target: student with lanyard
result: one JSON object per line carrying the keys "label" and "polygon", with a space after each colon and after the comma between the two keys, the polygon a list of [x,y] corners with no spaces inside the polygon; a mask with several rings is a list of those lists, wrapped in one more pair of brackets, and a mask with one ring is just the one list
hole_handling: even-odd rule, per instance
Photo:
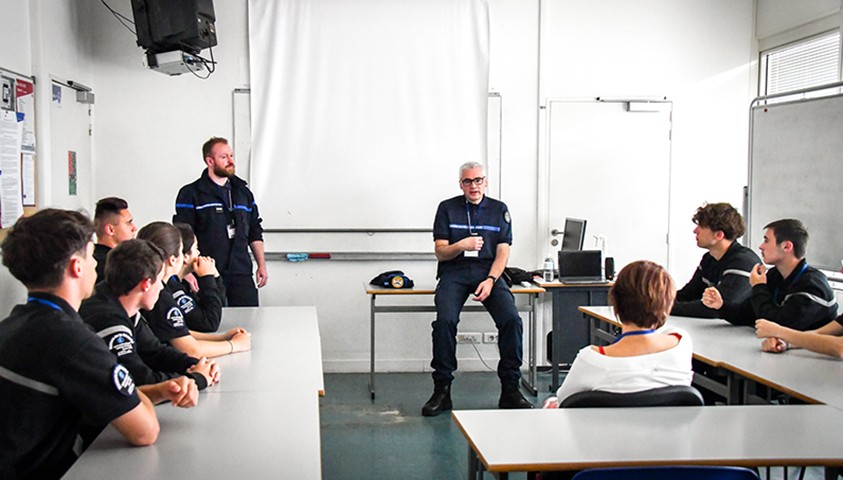
{"label": "student with lanyard", "polygon": [[91,295],[96,280],[93,237],[94,229],[89,219],[78,212],[48,209],[18,220],[2,244],[2,261],[13,276],[25,285],[29,293],[27,303],[15,307],[7,318],[0,323],[0,479],[59,479],[80,454],[83,447],[80,436],[83,420],[89,424],[112,425],[133,445],[150,445],[156,441],[160,429],[153,404],[166,401],[185,408],[195,405],[198,397],[195,382],[185,377],[136,388],[131,375],[76,313],[82,301]]}
{"label": "student with lanyard", "polygon": [[177,349],[194,358],[215,357],[249,350],[251,346],[250,335],[244,328],[233,328],[223,333],[215,334],[190,331],[184,320],[184,316],[173,297],[172,287],[173,277],[182,269],[184,258],[181,234],[173,225],[165,222],[154,222],[140,229],[137,238],[146,240],[159,247],[165,254],[165,283],[152,310],[141,310],[151,329],[160,340],[169,343]]}
{"label": "student with lanyard", "polygon": [[763,263],[774,266],[768,271],[763,264],[754,265],[748,281],[752,287],[750,298],[738,304],[724,303],[721,293],[714,286],[706,289],[702,302],[708,307],[719,311],[720,316],[735,325],[753,326],[756,320],[762,318],[793,329],[802,331],[818,329],[835,318],[837,307],[835,296],[824,274],[807,263],[805,259],[809,234],[801,221],[793,219],[782,219],[766,225],[763,242],[760,246]]}
{"label": "student with lanyard", "polygon": [[196,238],[190,225],[182,223],[173,224],[180,232],[183,245],[184,263],[176,277],[172,277],[168,283],[176,303],[183,313],[187,325],[190,330],[200,332],[215,332],[219,329],[222,317],[222,309],[224,302],[224,288],[222,280],[216,268],[215,261],[212,257],[201,256]]}
{"label": "student with lanyard", "polygon": [[194,379],[200,391],[219,381],[219,370],[215,362],[204,357],[196,359],[159,340],[139,314],[141,308],[153,309],[163,286],[164,264],[164,254],[158,247],[144,240],[128,240],[115,247],[110,253],[104,281],[97,284],[95,295],[81,304],[80,314],[86,323],[92,327],[122,364],[126,366],[138,386],[184,376]]}
{"label": "student with lanyard", "polygon": [[684,330],[676,328],[662,328],[673,304],[676,291],[671,276],[660,266],[650,261],[637,261],[628,265],[621,270],[609,292],[609,300],[621,325],[621,334],[609,347],[589,346],[580,350],[556,396],[545,401],[545,408],[556,408],[568,396],[583,391],[597,390],[620,393],[628,393],[675,385],[690,385],[693,377],[691,339]]}

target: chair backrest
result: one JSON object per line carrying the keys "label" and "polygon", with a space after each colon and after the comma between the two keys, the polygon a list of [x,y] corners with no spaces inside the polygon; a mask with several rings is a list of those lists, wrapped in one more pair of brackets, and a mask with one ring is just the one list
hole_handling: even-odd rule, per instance
{"label": "chair backrest", "polygon": [[564,399],[559,408],[590,408],[613,407],[643,407],[666,406],[702,406],[704,402],[702,396],[698,390],[691,386],[669,386],[631,393],[619,393],[600,391],[585,391],[574,394]]}
{"label": "chair backrest", "polygon": [[760,480],[755,471],[742,467],[708,466],[671,466],[669,467],[628,467],[591,469],[578,472],[572,480],[702,480]]}

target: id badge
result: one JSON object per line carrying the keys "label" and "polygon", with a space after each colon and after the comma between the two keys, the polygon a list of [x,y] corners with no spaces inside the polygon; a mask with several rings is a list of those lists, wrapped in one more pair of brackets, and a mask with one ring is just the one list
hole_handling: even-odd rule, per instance
{"label": "id badge", "polygon": [[235,226],[233,222],[227,226],[228,237],[229,239],[233,239],[235,235]]}

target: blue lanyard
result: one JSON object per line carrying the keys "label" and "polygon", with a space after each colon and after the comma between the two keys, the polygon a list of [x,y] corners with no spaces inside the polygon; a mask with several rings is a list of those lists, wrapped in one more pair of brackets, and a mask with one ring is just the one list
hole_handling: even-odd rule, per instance
{"label": "blue lanyard", "polygon": [[30,296],[28,296],[27,300],[28,304],[30,302],[35,302],[43,304],[55,309],[56,310],[63,311],[63,309],[57,304],[53,302],[48,300]]}
{"label": "blue lanyard", "polygon": [[642,335],[651,334],[655,332],[655,329],[649,329],[645,330],[640,330],[623,333],[616,338],[612,343],[613,345],[619,341],[623,338],[627,336]]}
{"label": "blue lanyard", "polygon": [[[807,261],[803,266],[802,268],[793,280],[789,285],[790,286],[794,285],[803,274],[806,270],[808,267]],[[774,292],[774,300],[777,304],[778,302],[779,290],[778,286]]]}
{"label": "blue lanyard", "polygon": [[[472,235],[472,222],[471,224],[470,214],[469,203],[466,199],[466,205],[465,203],[466,208],[466,212],[467,220],[469,235]],[[479,215],[479,204],[478,206],[478,217]]]}

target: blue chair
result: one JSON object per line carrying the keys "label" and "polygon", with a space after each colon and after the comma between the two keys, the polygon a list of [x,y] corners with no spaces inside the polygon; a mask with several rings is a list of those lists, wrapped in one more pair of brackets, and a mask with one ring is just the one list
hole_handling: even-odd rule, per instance
{"label": "blue chair", "polygon": [[591,469],[578,472],[572,480],[759,480],[757,473],[750,469],[740,467],[712,466],[670,466],[668,467],[628,467]]}
{"label": "blue chair", "polygon": [[703,406],[704,402],[702,396],[698,390],[691,386],[668,386],[638,392],[626,393],[619,393],[600,391],[587,391],[579,392],[568,397],[560,404],[560,408],[588,408],[633,407],[680,406]]}

